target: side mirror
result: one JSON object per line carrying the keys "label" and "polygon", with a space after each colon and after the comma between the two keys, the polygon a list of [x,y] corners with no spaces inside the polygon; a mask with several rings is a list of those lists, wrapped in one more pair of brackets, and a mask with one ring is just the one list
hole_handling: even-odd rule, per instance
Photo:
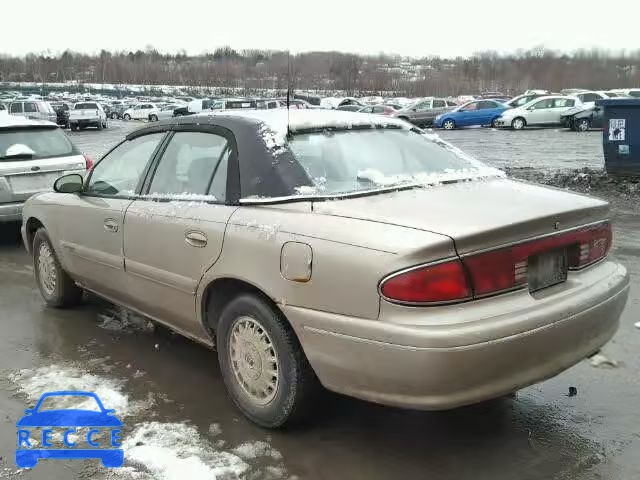
{"label": "side mirror", "polygon": [[83,186],[83,177],[78,174],[69,174],[61,177],[56,180],[54,184],[54,191],[60,193],[76,193],[81,191]]}

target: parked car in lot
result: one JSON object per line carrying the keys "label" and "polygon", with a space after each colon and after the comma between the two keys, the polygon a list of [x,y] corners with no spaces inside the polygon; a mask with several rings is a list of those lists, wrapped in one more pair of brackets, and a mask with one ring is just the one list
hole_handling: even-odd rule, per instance
{"label": "parked car in lot", "polygon": [[593,128],[599,129],[604,127],[604,113],[603,108],[593,105],[583,105],[569,110],[561,116],[561,125],[575,131],[583,132]]}
{"label": "parked car in lot", "polygon": [[473,126],[495,126],[495,121],[503,112],[509,108],[504,104],[495,100],[476,100],[466,103],[448,112],[442,114],[435,118],[433,125],[437,128],[443,128],[449,130],[462,127]]}
{"label": "parked car in lot", "polygon": [[49,103],[41,100],[20,100],[18,101],[14,101],[9,104],[9,113],[12,115],[16,115],[23,116],[30,119],[37,119],[49,121],[56,123],[57,119],[57,115]]}
{"label": "parked car in lot", "polygon": [[342,105],[336,108],[336,110],[340,111],[351,112],[357,112],[364,107],[361,105],[353,104],[349,104],[347,105]]}
{"label": "parked car in lot", "polygon": [[441,98],[436,98],[431,97],[421,99],[405,108],[399,110],[394,113],[394,116],[407,121],[421,127],[433,125],[435,118],[440,115],[456,107],[455,102]]}
{"label": "parked car in lot", "polygon": [[107,117],[100,103],[94,102],[80,102],[75,104],[73,108],[69,113],[69,125],[72,130],[83,129],[87,127],[95,127],[99,130],[109,127]]}
{"label": "parked car in lot", "polygon": [[60,126],[67,128],[69,127],[69,115],[70,107],[68,103],[64,102],[53,102],[49,104],[54,110],[56,114],[56,123]]}
{"label": "parked car in lot", "polygon": [[561,118],[563,114],[578,104],[581,104],[580,100],[571,96],[548,96],[538,98],[520,107],[511,109],[504,111],[501,115],[495,122],[495,127],[505,127],[520,130],[528,126],[552,126],[561,125]]}
{"label": "parked car in lot", "polygon": [[386,105],[370,105],[372,106],[363,107],[357,111],[361,113],[374,114],[388,116],[395,116],[396,111],[393,107]]}
{"label": "parked car in lot", "polygon": [[572,96],[579,99],[582,104],[586,106],[593,106],[597,100],[611,98],[617,98],[618,94],[614,92],[608,91],[585,91],[578,93],[572,95]]}
{"label": "parked car in lot", "polygon": [[515,108],[522,106],[537,98],[544,96],[548,96],[550,93],[540,93],[535,92],[531,93],[526,93],[515,97],[504,103],[510,107]]}
{"label": "parked car in lot", "polygon": [[17,221],[21,219],[22,206],[26,199],[35,193],[52,189],[53,183],[57,177],[70,172],[83,173],[92,163],[80,153],[65,134],[53,123],[47,121],[33,120],[22,117],[0,114],[0,222]]}
{"label": "parked car in lot", "polygon": [[34,274],[47,304],[61,308],[79,302],[83,288],[140,312],[210,347],[215,344],[224,383],[233,401],[248,418],[265,427],[278,427],[312,414],[318,386],[377,403],[420,409],[447,409],[502,396],[560,373],[600,349],[615,332],[630,289],[626,269],[608,257],[612,239],[608,203],[590,197],[512,180],[403,121],[381,116],[331,111],[274,109],[191,116],[150,124],[131,133],[96,164],[85,179],[72,173],[57,180],[53,192],[30,197],[24,209],[22,231],[25,245],[34,258]]}
{"label": "parked car in lot", "polygon": [[123,112],[123,119],[128,121],[134,119],[139,120],[144,119],[146,120],[151,112],[157,109],[156,105],[152,103],[139,103]]}
{"label": "parked car in lot", "polygon": [[181,104],[169,104],[151,111],[148,116],[149,121],[154,121],[165,120],[171,118],[175,116],[174,111],[185,106]]}

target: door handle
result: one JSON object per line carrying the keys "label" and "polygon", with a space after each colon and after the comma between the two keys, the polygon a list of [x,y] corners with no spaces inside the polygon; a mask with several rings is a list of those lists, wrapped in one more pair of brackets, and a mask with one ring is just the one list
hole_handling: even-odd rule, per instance
{"label": "door handle", "polygon": [[119,227],[118,223],[115,219],[111,219],[109,218],[104,220],[104,228],[106,231],[114,233],[118,231]]}
{"label": "door handle", "polygon": [[196,231],[191,231],[186,233],[185,238],[186,243],[192,246],[201,248],[207,245],[207,237],[204,233]]}

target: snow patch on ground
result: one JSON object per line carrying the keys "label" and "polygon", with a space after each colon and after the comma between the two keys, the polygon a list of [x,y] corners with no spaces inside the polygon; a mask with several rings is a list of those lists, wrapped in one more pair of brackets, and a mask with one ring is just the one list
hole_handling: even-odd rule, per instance
{"label": "snow patch on ground", "polygon": [[240,457],[231,453],[215,450],[212,445],[202,438],[194,426],[184,423],[145,422],[136,425],[134,430],[123,443],[126,469],[113,469],[114,477],[173,480],[194,480],[231,479],[237,478],[250,468]]}
{"label": "snow patch on ground", "polygon": [[[152,395],[144,401],[133,401],[123,391],[124,381],[112,379],[90,373],[77,367],[58,364],[31,369],[25,369],[9,374],[8,378],[17,387],[18,391],[26,396],[33,407],[44,392],[53,391],[83,391],[96,393],[105,407],[115,409],[116,415],[120,418],[135,415],[151,407],[154,402]],[[59,408],[73,408],[95,410],[96,406],[95,400],[90,397],[60,397],[49,404],[49,409],[54,404]]]}
{"label": "snow patch on ground", "polygon": [[275,460],[281,460],[282,456],[280,452],[274,449],[265,441],[256,441],[254,442],[246,442],[241,444],[232,450],[233,453],[244,459],[254,459],[260,457],[270,457]]}

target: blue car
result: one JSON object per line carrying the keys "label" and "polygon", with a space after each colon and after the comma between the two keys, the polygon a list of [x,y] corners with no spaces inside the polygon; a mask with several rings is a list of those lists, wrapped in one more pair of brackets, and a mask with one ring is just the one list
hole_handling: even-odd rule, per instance
{"label": "blue car", "polygon": [[494,126],[495,120],[499,118],[502,113],[510,107],[498,101],[485,99],[486,100],[475,100],[466,103],[449,112],[447,112],[437,117],[434,122],[434,127],[450,130],[457,128],[471,126]]}
{"label": "blue car", "polygon": [[[67,459],[78,459],[99,458],[104,466],[110,468],[123,466],[124,458],[123,448],[74,448],[80,439],[75,442],[71,442],[68,435],[76,432],[75,428],[86,427],[91,427],[86,436],[87,447],[101,447],[100,442],[94,441],[93,436],[99,433],[101,429],[111,429],[111,447],[120,446],[118,441],[122,423],[114,414],[114,410],[105,408],[96,393],[76,391],[58,391],[43,394],[34,408],[25,410],[25,415],[15,424],[18,428],[18,447],[16,451],[16,465],[23,468],[31,468],[35,466],[40,458]],[[44,400],[50,397],[60,397],[63,396],[78,396],[91,397],[96,401],[99,411],[80,409],[58,409],[39,411]],[[52,447],[51,440],[52,428],[67,428],[63,436],[65,446],[71,448],[31,448],[30,437],[35,437],[42,447]],[[40,433],[43,438],[36,437]],[[42,429],[39,433],[35,428]]]}

